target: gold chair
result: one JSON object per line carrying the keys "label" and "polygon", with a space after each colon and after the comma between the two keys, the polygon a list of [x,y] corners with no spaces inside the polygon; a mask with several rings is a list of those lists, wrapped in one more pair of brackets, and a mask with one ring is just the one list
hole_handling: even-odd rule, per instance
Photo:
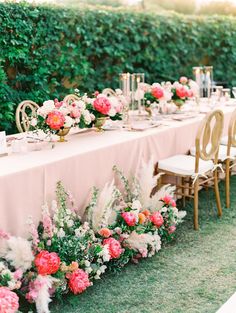
{"label": "gold chair", "polygon": [[198,130],[195,142],[196,150],[196,156],[188,155],[178,155],[159,161],[157,167],[158,172],[171,176],[175,176],[178,182],[179,177],[181,182],[176,184],[176,195],[179,195],[185,198],[188,190],[187,197],[194,198],[194,229],[198,230],[199,227],[198,222],[198,195],[200,188],[213,182],[215,191],[216,200],[218,211],[218,216],[222,216],[222,211],[218,183],[218,173],[217,169],[218,165],[218,154],[221,137],[223,129],[223,121],[224,119],[223,112],[219,110],[215,110],[207,115],[202,122]]}
{"label": "gold chair", "polygon": [[70,94],[66,96],[65,97],[63,100],[63,102],[70,104],[70,103],[75,101],[79,101],[80,99],[77,95],[73,94]]}
{"label": "gold chair", "polygon": [[102,92],[102,94],[103,94],[109,97],[117,97],[117,95],[115,91],[113,89],[109,88],[105,88]]}
{"label": "gold chair", "polygon": [[38,104],[30,100],[24,100],[26,101],[22,101],[18,106],[16,110],[15,119],[16,117],[16,125],[19,132],[25,132],[29,130],[30,126],[30,121],[29,116],[36,116],[37,112],[38,107],[39,108]]}
{"label": "gold chair", "polygon": [[236,110],[234,110],[231,117],[228,130],[228,138],[227,149],[227,153],[224,160],[225,160],[225,179],[226,199],[226,207],[229,208],[230,206],[230,180],[231,172],[233,167],[236,166],[236,116]]}

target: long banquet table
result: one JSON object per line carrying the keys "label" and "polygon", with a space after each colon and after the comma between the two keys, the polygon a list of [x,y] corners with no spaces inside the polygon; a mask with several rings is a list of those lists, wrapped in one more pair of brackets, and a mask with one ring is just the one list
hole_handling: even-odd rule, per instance
{"label": "long banquet table", "polygon": [[[76,133],[68,136],[68,142],[62,143],[57,143],[54,149],[29,152],[24,154],[13,154],[0,158],[0,228],[10,232],[15,235],[21,235],[26,236],[27,232],[26,221],[28,216],[32,216],[35,223],[39,222],[41,215],[41,207],[43,203],[48,202],[55,198],[56,181],[62,181],[65,187],[72,193],[79,208],[79,213],[82,215],[87,203],[93,186],[101,188],[115,176],[112,170],[113,165],[117,165],[126,174],[134,174],[142,159],[146,161],[153,155],[156,161],[176,154],[187,153],[190,147],[194,144],[197,129],[205,114],[199,114],[195,117],[182,121],[164,120],[161,126],[140,132],[134,132],[122,130],[110,131],[99,133],[92,131]],[[234,107],[221,107],[225,115],[224,134],[227,134],[228,123]]]}

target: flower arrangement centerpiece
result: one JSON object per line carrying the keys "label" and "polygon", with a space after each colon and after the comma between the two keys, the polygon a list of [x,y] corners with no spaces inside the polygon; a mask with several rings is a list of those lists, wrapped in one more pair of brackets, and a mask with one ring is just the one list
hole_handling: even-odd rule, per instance
{"label": "flower arrangement centerpiece", "polygon": [[190,99],[196,96],[198,92],[198,87],[196,83],[184,76],[180,78],[179,81],[174,82],[171,89],[173,96],[172,95],[172,100],[176,106],[180,109],[182,107],[186,100]]}
{"label": "flower arrangement centerpiece", "polygon": [[68,134],[71,127],[75,127],[76,126],[80,128],[89,127],[90,126],[94,117],[87,109],[86,104],[81,97],[81,99],[77,101],[72,101],[69,103],[57,100],[59,99],[45,101],[41,107],[37,111],[37,115],[31,119],[31,129],[38,130],[42,130],[48,134],[56,134],[61,137],[59,141],[64,141],[64,136]]}
{"label": "flower arrangement centerpiece", "polygon": [[160,84],[159,83],[155,83],[151,85],[145,84],[140,84],[140,88],[142,89],[144,101],[145,110],[151,115],[152,111],[152,108],[161,107],[162,104],[167,102],[171,100],[172,95],[171,90],[171,83],[168,82],[164,83],[164,82]]}
{"label": "flower arrangement centerpiece", "polygon": [[108,96],[104,94],[97,92],[95,92],[93,98],[88,98],[87,101],[87,107],[91,114],[95,117],[93,121],[93,124],[99,132],[102,130],[102,127],[105,123],[107,119],[116,120],[120,120],[122,119],[122,115],[123,103],[121,97],[112,96]]}

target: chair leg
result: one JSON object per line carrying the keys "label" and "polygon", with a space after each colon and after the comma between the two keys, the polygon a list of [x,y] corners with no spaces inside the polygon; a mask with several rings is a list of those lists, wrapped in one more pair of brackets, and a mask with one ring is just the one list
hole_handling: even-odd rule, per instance
{"label": "chair leg", "polygon": [[219,217],[222,216],[222,209],[221,205],[220,196],[218,182],[218,172],[216,169],[214,172],[214,184],[215,192],[217,207],[218,211],[218,215]]}
{"label": "chair leg", "polygon": [[199,229],[198,220],[198,198],[199,186],[199,182],[198,178],[195,182],[194,187],[194,229],[197,230]]}
{"label": "chair leg", "polygon": [[[185,202],[186,198],[185,191],[185,187],[182,187],[182,204],[184,208],[186,204],[186,200]],[[181,179],[181,185],[184,186],[185,186],[185,180],[183,176]]]}
{"label": "chair leg", "polygon": [[228,159],[226,160],[225,177],[225,184],[226,200],[226,208],[230,208],[230,160]]}

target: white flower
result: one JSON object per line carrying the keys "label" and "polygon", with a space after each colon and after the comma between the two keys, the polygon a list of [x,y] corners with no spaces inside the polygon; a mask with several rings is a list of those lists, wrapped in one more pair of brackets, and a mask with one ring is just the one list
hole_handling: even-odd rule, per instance
{"label": "white flower", "polygon": [[30,125],[34,127],[37,125],[37,119],[36,118],[32,118],[30,122]]}
{"label": "white flower", "polygon": [[88,273],[89,274],[93,271],[91,267],[87,267],[85,270],[87,274]]}
{"label": "white flower", "polygon": [[16,283],[13,281],[8,281],[8,286],[10,290],[16,289],[15,288]]}
{"label": "white flower", "polygon": [[132,210],[136,210],[140,211],[142,208],[142,206],[139,200],[134,200],[132,204]]}
{"label": "white flower", "polygon": [[104,273],[107,268],[107,266],[106,265],[102,265],[100,268],[100,272],[103,273]]}
{"label": "white flower", "polygon": [[73,119],[69,116],[65,116],[65,120],[64,127],[71,127],[73,124]]}
{"label": "white flower", "polygon": [[61,238],[65,237],[65,233],[63,229],[61,228],[60,228],[57,234],[58,237]]}
{"label": "white flower", "polygon": [[111,108],[108,114],[110,115],[108,116],[114,117],[115,116],[117,112],[116,112],[115,108]]}
{"label": "white flower", "polygon": [[86,109],[86,105],[84,101],[80,100],[75,102],[77,107],[82,110],[85,110]]}
{"label": "white flower", "polygon": [[98,256],[102,257],[104,262],[108,262],[109,261],[111,257],[109,251],[109,247],[108,245],[104,245],[102,251],[98,253]]}
{"label": "white flower", "polygon": [[30,242],[23,238],[17,237],[9,237],[11,238],[7,241],[8,247],[8,251],[5,257],[14,267],[18,269],[19,268],[25,271],[31,267],[34,257],[32,251]]}
{"label": "white flower", "polygon": [[87,259],[85,262],[85,266],[88,267],[90,266],[90,263]]}
{"label": "white flower", "polygon": [[83,113],[83,115],[85,122],[87,125],[91,123],[92,119],[91,120],[91,116],[88,110],[85,110]]}
{"label": "white flower", "polygon": [[166,213],[168,209],[167,208],[167,207],[163,206],[161,209],[161,212],[165,213],[165,211]]}
{"label": "white flower", "polygon": [[67,226],[70,227],[72,227],[74,225],[74,221],[72,220],[68,220],[67,222]]}
{"label": "white flower", "polygon": [[183,219],[186,215],[187,214],[186,211],[178,211],[178,217],[179,219]]}
{"label": "white flower", "polygon": [[48,100],[43,102],[43,106],[44,110],[47,110],[49,112],[53,110],[54,108],[55,110],[55,105],[53,100]]}
{"label": "white flower", "polygon": [[59,113],[60,112],[66,117],[70,112],[69,108],[65,106],[61,106],[59,109]]}

